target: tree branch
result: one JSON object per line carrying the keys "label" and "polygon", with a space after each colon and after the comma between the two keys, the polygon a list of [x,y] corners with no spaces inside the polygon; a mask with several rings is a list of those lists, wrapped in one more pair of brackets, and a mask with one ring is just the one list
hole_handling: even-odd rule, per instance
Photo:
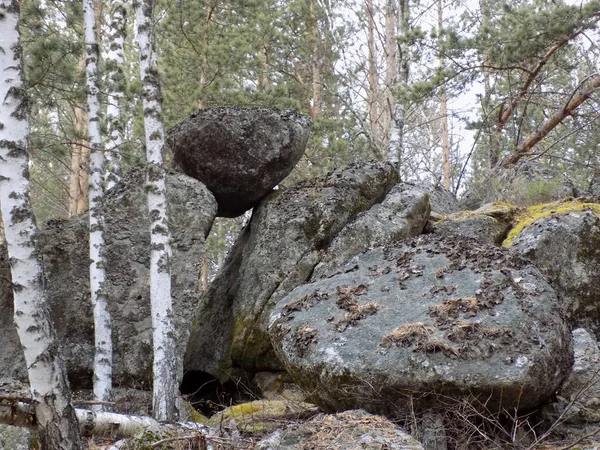
{"label": "tree branch", "polygon": [[596,73],[589,76],[580,86],[577,90],[573,92],[569,99],[561,110],[544,122],[540,130],[529,135],[521,147],[510,157],[501,164],[502,167],[506,167],[519,161],[524,156],[551,131],[567,117],[574,114],[575,110],[585,101],[589,98],[594,91],[600,87],[600,74]]}

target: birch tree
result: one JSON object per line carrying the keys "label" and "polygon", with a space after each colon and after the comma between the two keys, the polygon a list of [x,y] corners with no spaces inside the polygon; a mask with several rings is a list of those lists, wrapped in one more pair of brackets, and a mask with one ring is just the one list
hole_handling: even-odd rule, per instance
{"label": "birch tree", "polygon": [[106,188],[110,189],[121,178],[122,170],[120,149],[123,143],[123,124],[120,107],[121,100],[125,97],[123,68],[124,62],[124,45],[126,34],[126,9],[122,0],[112,0],[108,36],[108,50],[105,57],[105,61],[107,69],[107,102],[106,116],[109,138],[105,153],[108,162],[105,176]]}
{"label": "birch tree", "polygon": [[172,308],[170,263],[171,251],[166,195],[165,171],[163,163],[164,129],[162,113],[162,101],[158,76],[158,65],[154,42],[153,16],[154,0],[134,1],[137,26],[137,38],[140,54],[140,74],[143,90],[143,103],[146,149],[148,165],[147,178],[147,199],[150,223],[151,243],[150,290],[153,336],[153,415],[158,421],[175,421],[178,416],[178,376],[176,347]]}
{"label": "birch tree", "polygon": [[21,53],[18,28],[20,5],[18,0],[0,0],[0,102],[0,201],[11,268],[14,294],[14,319],[26,360],[32,396],[35,401],[35,408],[42,450],[76,450],[82,448],[77,421],[71,402],[70,392],[64,367],[58,355],[58,347],[48,313],[43,281],[43,269],[36,250],[38,232],[31,206],[29,192],[27,142],[29,130],[29,114],[28,103],[22,81],[21,67]]}
{"label": "birch tree", "polygon": [[[90,262],[90,280],[91,296],[94,314],[95,345],[94,368],[94,381],[93,386],[95,399],[103,403],[109,400],[112,383],[112,348],[111,327],[106,295],[104,289],[106,263],[103,254],[105,245],[104,238],[104,219],[101,207],[103,196],[104,151],[100,127],[100,113],[99,90],[97,62],[98,58],[98,45],[96,39],[96,0],[83,0],[84,12],[86,67],[87,106],[87,115],[90,147],[89,202],[89,222],[90,236],[89,240]],[[95,405],[95,409],[102,409],[103,405]]]}

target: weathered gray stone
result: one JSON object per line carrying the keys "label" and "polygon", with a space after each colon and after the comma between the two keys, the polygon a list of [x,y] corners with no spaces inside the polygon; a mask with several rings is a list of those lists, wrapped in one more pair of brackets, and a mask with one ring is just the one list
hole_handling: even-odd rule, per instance
{"label": "weathered gray stone", "polygon": [[417,188],[407,183],[401,183],[393,188],[381,203],[373,205],[370,209],[362,213],[358,217],[343,228],[334,238],[313,273],[312,280],[316,280],[333,272],[351,258],[371,248],[398,240],[407,239],[421,234],[428,220],[430,211],[429,195],[425,190]]}
{"label": "weathered gray stone", "polygon": [[600,281],[600,205],[571,202],[547,205],[544,209],[531,209],[530,213],[531,217],[524,226],[519,223],[515,229],[516,235],[507,240],[512,242],[512,250],[530,259],[540,270],[552,285],[562,301],[569,318],[573,324],[584,326],[600,336],[600,292],[598,288]]}
{"label": "weathered gray stone", "polygon": [[491,244],[500,245],[506,236],[512,224],[516,208],[512,205],[501,203],[494,203],[485,205],[474,211],[464,211],[451,214],[432,225],[432,231],[439,235],[446,236],[454,235],[467,237]]}
{"label": "weathered gray stone", "polygon": [[174,164],[187,174],[203,182],[214,195],[218,203],[218,216],[236,217],[253,207],[268,193],[290,173],[303,154],[310,133],[311,121],[309,117],[290,111],[282,112],[274,109],[262,108],[221,107],[200,110],[168,132],[167,140],[174,153]]}
{"label": "weathered gray stone", "polygon": [[[105,285],[112,322],[114,355],[113,379],[116,386],[150,387],[152,378],[152,336],[149,294],[150,239],[145,186],[145,169],[139,167],[129,172],[105,197],[106,240],[107,280]],[[76,387],[90,387],[92,382],[92,366],[94,350],[93,317],[89,290],[89,269],[87,217],[83,215],[69,220],[50,221],[41,234],[40,240],[46,273],[50,312],[62,348],[71,382]],[[166,178],[173,252],[172,265],[172,289],[178,346],[181,358],[184,353],[194,308],[199,301],[198,276],[201,258],[204,253],[204,239],[210,228],[216,212],[216,202],[210,193],[201,183],[187,176],[170,172]]]}
{"label": "weathered gray stone", "polygon": [[374,249],[365,253],[334,276],[299,286],[279,302],[274,311],[269,329],[275,351],[298,384],[313,395],[310,399],[320,406],[333,410],[361,407],[373,412],[397,413],[399,409],[418,411],[435,403],[437,393],[447,398],[476,396],[485,401],[487,408],[535,407],[552,395],[569,372],[572,361],[571,334],[561,315],[558,298],[536,268],[505,250],[462,237],[442,238],[435,235],[423,235],[411,241]]}
{"label": "weathered gray stone", "polygon": [[185,369],[206,372],[222,380],[228,377],[233,363],[250,371],[277,370],[281,365],[273,354],[267,331],[268,318],[274,304],[292,289],[308,280],[322,253],[341,229],[361,212],[381,201],[398,180],[398,176],[392,165],[385,163],[367,163],[336,171],[324,177],[304,181],[288,189],[275,191],[254,210],[253,217],[234,245],[221,271],[213,281],[197,312],[186,357]]}
{"label": "weathered gray stone", "polygon": [[294,423],[276,431],[259,442],[255,450],[302,450],[312,448],[319,448],[353,450],[379,450],[383,449],[396,450],[423,450],[423,446],[406,432],[399,428],[386,418],[369,414],[361,410],[354,410],[332,415],[321,414],[304,423]]}
{"label": "weathered gray stone", "polygon": [[584,329],[573,329],[574,353],[575,361],[570,375],[562,386],[558,394],[562,401],[562,408],[566,410],[563,415],[564,420],[573,423],[589,422],[594,423],[600,422],[600,349],[594,336]]}

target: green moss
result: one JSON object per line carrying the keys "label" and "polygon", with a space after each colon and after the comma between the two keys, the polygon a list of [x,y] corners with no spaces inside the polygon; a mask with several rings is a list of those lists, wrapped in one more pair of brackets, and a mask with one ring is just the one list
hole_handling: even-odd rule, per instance
{"label": "green moss", "polygon": [[588,210],[593,212],[600,217],[600,204],[590,203],[575,201],[567,201],[563,202],[557,202],[535,205],[525,209],[517,214],[517,222],[501,245],[506,248],[512,246],[516,237],[526,228],[533,224],[540,219],[552,216],[567,214],[571,212]]}

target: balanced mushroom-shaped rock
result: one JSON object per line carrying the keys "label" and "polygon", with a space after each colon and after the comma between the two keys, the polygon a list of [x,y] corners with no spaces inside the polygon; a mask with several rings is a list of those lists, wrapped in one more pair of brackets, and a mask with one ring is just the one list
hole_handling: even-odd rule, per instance
{"label": "balanced mushroom-shaped rock", "polygon": [[450,399],[472,401],[473,407],[484,404],[489,411],[498,408],[529,408],[537,406],[553,394],[570,371],[573,359],[570,333],[555,293],[536,268],[526,261],[500,248],[461,236],[445,237],[422,235],[411,241],[375,248],[360,255],[336,275],[297,287],[277,304],[271,317],[269,332],[275,351],[294,380],[311,395],[308,399],[327,410],[340,410],[361,407],[371,412],[393,414],[404,409],[418,412]]}
{"label": "balanced mushroom-shaped rock", "polygon": [[310,118],[295,112],[264,108],[220,107],[200,110],[168,132],[167,140],[174,153],[174,164],[186,174],[204,183],[213,194],[218,202],[218,216],[237,217],[253,207],[290,173],[303,154],[308,140],[312,123]]}

